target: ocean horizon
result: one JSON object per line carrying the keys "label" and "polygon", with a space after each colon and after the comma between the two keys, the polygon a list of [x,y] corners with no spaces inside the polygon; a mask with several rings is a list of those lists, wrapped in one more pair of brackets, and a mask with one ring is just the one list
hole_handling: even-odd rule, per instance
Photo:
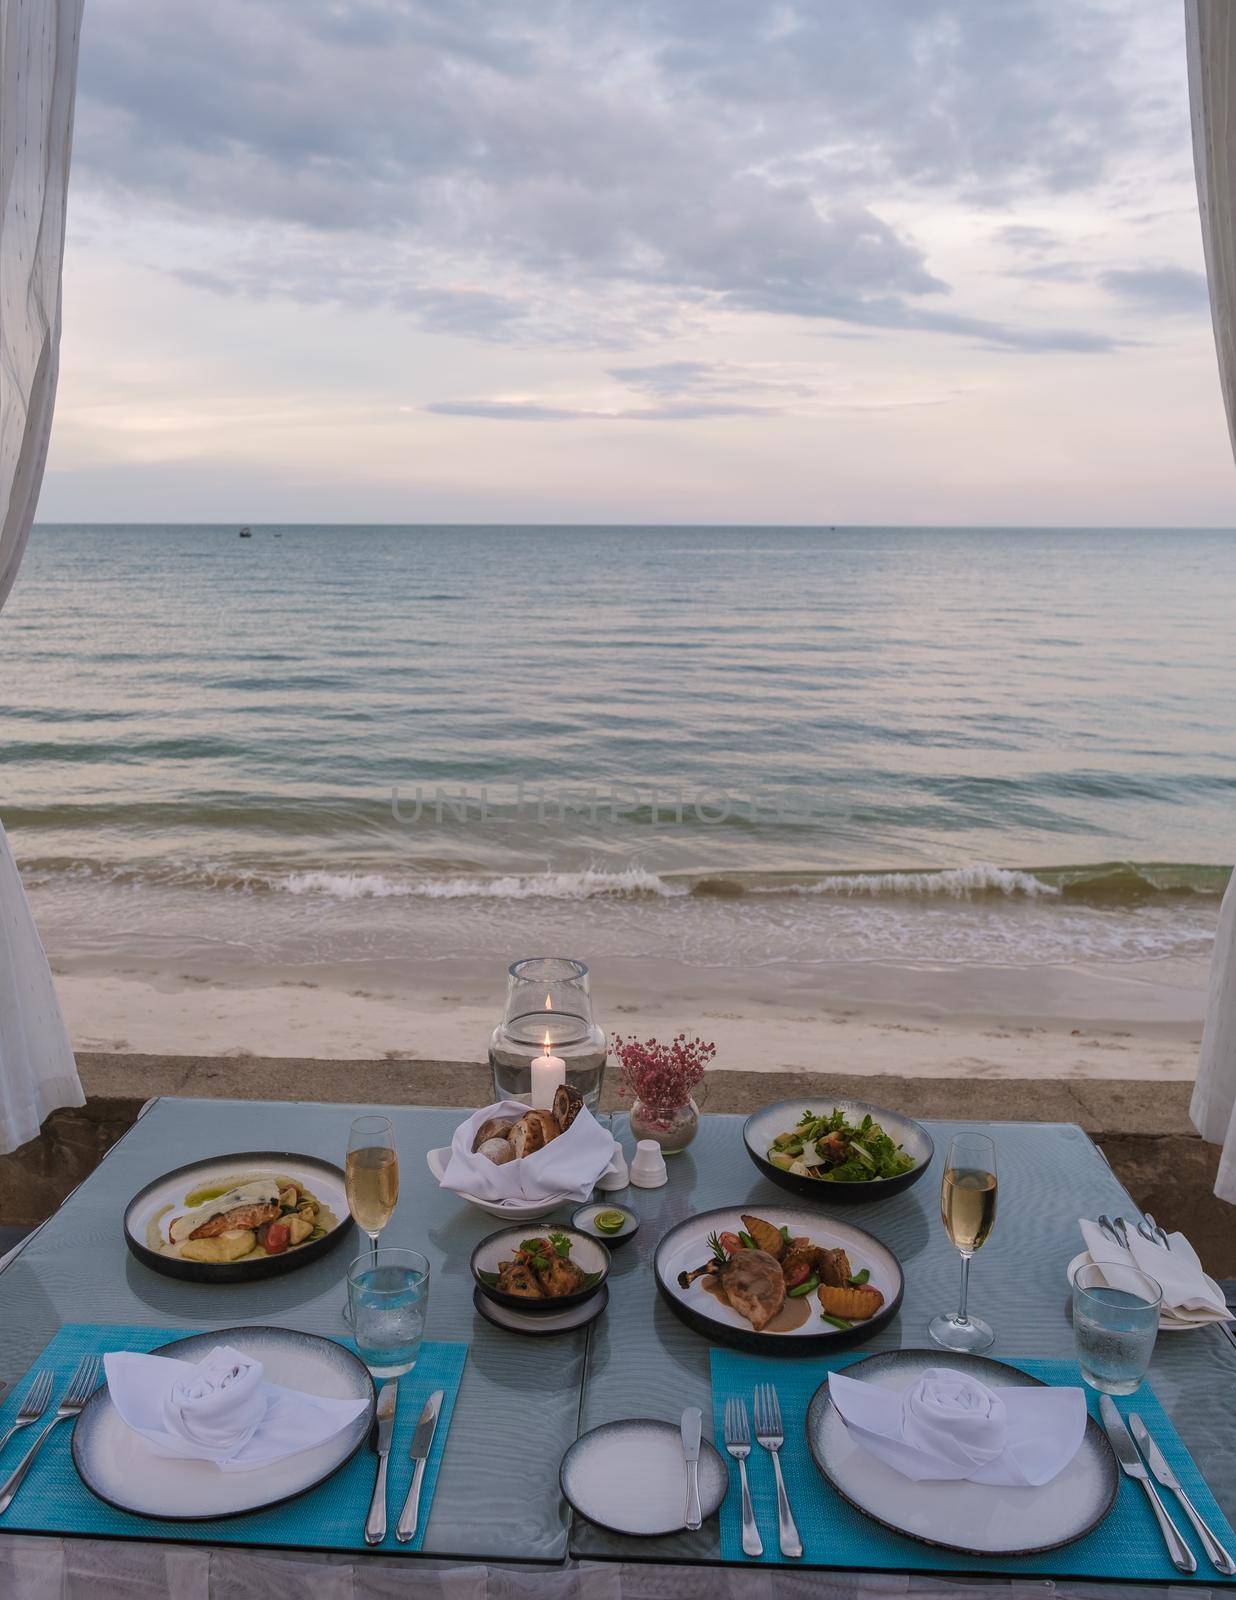
{"label": "ocean horizon", "polygon": [[38,525],[6,615],[1,812],[50,953],[196,953],[282,966],[349,959],[466,957],[569,938],[575,953],[671,959],[698,966],[888,960],[1004,965],[1205,958],[1236,847],[1235,656],[1223,597],[1236,585],[1236,536],[1226,530],[254,525],[246,541],[234,525]]}

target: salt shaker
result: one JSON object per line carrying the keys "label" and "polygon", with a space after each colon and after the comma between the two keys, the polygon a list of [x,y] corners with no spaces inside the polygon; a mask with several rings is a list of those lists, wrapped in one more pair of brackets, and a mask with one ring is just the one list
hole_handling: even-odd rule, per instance
{"label": "salt shaker", "polygon": [[667,1183],[668,1175],[663,1153],[656,1140],[646,1139],[638,1141],[634,1158],[630,1170],[630,1183],[643,1188],[657,1188]]}

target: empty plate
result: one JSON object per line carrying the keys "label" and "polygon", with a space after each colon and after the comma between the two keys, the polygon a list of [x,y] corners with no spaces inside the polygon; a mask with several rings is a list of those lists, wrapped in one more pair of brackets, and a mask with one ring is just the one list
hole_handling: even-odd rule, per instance
{"label": "empty plate", "polygon": [[367,1400],[367,1409],[353,1423],[325,1443],[257,1470],[225,1472],[206,1461],[173,1459],[156,1454],[146,1440],[122,1422],[105,1385],[97,1389],[77,1420],[72,1435],[72,1459],[82,1481],[93,1494],[118,1509],[144,1517],[182,1521],[208,1520],[244,1514],[284,1502],[317,1486],[346,1463],[365,1442],[372,1425],[375,1406],[374,1384],[364,1364],[343,1346],[322,1337],[278,1328],[257,1326],[232,1328],[194,1335],[149,1352],[191,1362],[199,1361],[218,1345],[228,1345],[260,1361],[269,1382],[328,1398]]}
{"label": "empty plate", "polygon": [[[1120,1473],[1113,1451],[1098,1423],[1090,1417],[1079,1452],[1057,1477],[1041,1487],[990,1486],[969,1481],[911,1481],[854,1440],[832,1404],[826,1382],[814,1393],[808,1409],[806,1428],[808,1447],[822,1475],[845,1500],[881,1525],[922,1543],[977,1556],[1029,1555],[1062,1547],[1084,1536],[1102,1522],[1115,1504]],[[846,1368],[846,1376],[903,1391],[927,1369],[944,1365],[966,1373],[994,1388],[1040,1386],[1040,1381],[1014,1367],[985,1357],[921,1350],[904,1350],[871,1356]]]}
{"label": "empty plate", "polygon": [[586,1326],[604,1310],[608,1302],[608,1287],[603,1285],[595,1295],[561,1312],[553,1313],[529,1313],[513,1310],[486,1297],[478,1286],[474,1289],[473,1300],[474,1306],[481,1316],[492,1324],[507,1331],[535,1335],[544,1335],[568,1332]]}
{"label": "empty plate", "polygon": [[[679,1425],[651,1419],[635,1419],[604,1424],[583,1435],[568,1449],[560,1468],[561,1491],[574,1510],[601,1528],[619,1534],[643,1537],[665,1536],[685,1529],[686,1473]],[[728,1487],[727,1471],[719,1453],[706,1439],[701,1441],[697,1483],[704,1519],[717,1513]]]}

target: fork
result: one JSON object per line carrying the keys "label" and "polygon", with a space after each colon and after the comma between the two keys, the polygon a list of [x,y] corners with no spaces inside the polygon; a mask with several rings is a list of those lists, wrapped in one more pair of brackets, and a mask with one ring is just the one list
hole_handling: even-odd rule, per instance
{"label": "fork", "polygon": [[98,1384],[101,1360],[96,1356],[88,1356],[81,1359],[72,1379],[53,1416],[29,1448],[13,1472],[0,1488],[0,1516],[7,1510],[25,1478],[40,1448],[59,1421],[79,1415]]}
{"label": "fork", "polygon": [[742,1547],[745,1554],[752,1557],[763,1556],[763,1547],[755,1520],[747,1478],[746,1461],[750,1453],[750,1433],[745,1401],[736,1397],[726,1400],[725,1419],[725,1441],[727,1453],[739,1463],[741,1483],[742,1513]]}
{"label": "fork", "polygon": [[43,1415],[49,1400],[55,1372],[51,1369],[43,1369],[35,1375],[23,1399],[15,1421],[0,1439],[0,1451],[16,1433],[29,1426]]}
{"label": "fork", "polygon": [[776,1479],[780,1551],[782,1555],[793,1558],[801,1557],[803,1553],[802,1542],[793,1517],[779,1461],[779,1452],[784,1442],[784,1432],[778,1394],[772,1383],[763,1383],[756,1386],[753,1398],[757,1442],[771,1455]]}

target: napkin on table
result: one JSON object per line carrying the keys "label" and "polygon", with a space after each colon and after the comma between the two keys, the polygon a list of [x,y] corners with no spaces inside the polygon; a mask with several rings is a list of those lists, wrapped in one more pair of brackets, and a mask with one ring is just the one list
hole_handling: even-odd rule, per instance
{"label": "napkin on table", "polygon": [[530,1109],[526,1104],[510,1100],[483,1108],[457,1128],[451,1144],[451,1154],[440,1182],[443,1188],[490,1202],[524,1203],[561,1198],[586,1202],[596,1183],[621,1149],[615,1140],[585,1108],[581,1109],[568,1129],[533,1154],[498,1165],[471,1150],[477,1130],[489,1118],[508,1117],[515,1120]]}
{"label": "napkin on table", "polygon": [[912,1480],[965,1480],[988,1485],[1039,1486],[1056,1477],[1073,1458],[1082,1444],[1088,1414],[1082,1389],[1032,1386],[992,1388],[956,1369],[931,1368],[902,1391],[832,1373],[828,1380],[830,1395],[851,1436],[882,1461]]}
{"label": "napkin on table", "polygon": [[1117,1245],[1093,1222],[1081,1218],[1080,1227],[1089,1254],[1096,1263],[1131,1263],[1162,1287],[1162,1312],[1179,1320],[1203,1322],[1233,1320],[1224,1296],[1216,1282],[1207,1276],[1195,1251],[1185,1236],[1177,1232],[1169,1235],[1170,1249],[1148,1242],[1137,1232],[1136,1220],[1125,1219],[1130,1248],[1127,1252]]}
{"label": "napkin on table", "polygon": [[120,1417],[160,1455],[212,1462],[224,1471],[251,1470],[325,1443],[366,1411],[366,1401],[329,1399],[266,1383],[261,1363],[228,1346],[219,1346],[197,1364],[166,1357],[128,1352],[109,1352],[103,1357],[109,1394]]}

